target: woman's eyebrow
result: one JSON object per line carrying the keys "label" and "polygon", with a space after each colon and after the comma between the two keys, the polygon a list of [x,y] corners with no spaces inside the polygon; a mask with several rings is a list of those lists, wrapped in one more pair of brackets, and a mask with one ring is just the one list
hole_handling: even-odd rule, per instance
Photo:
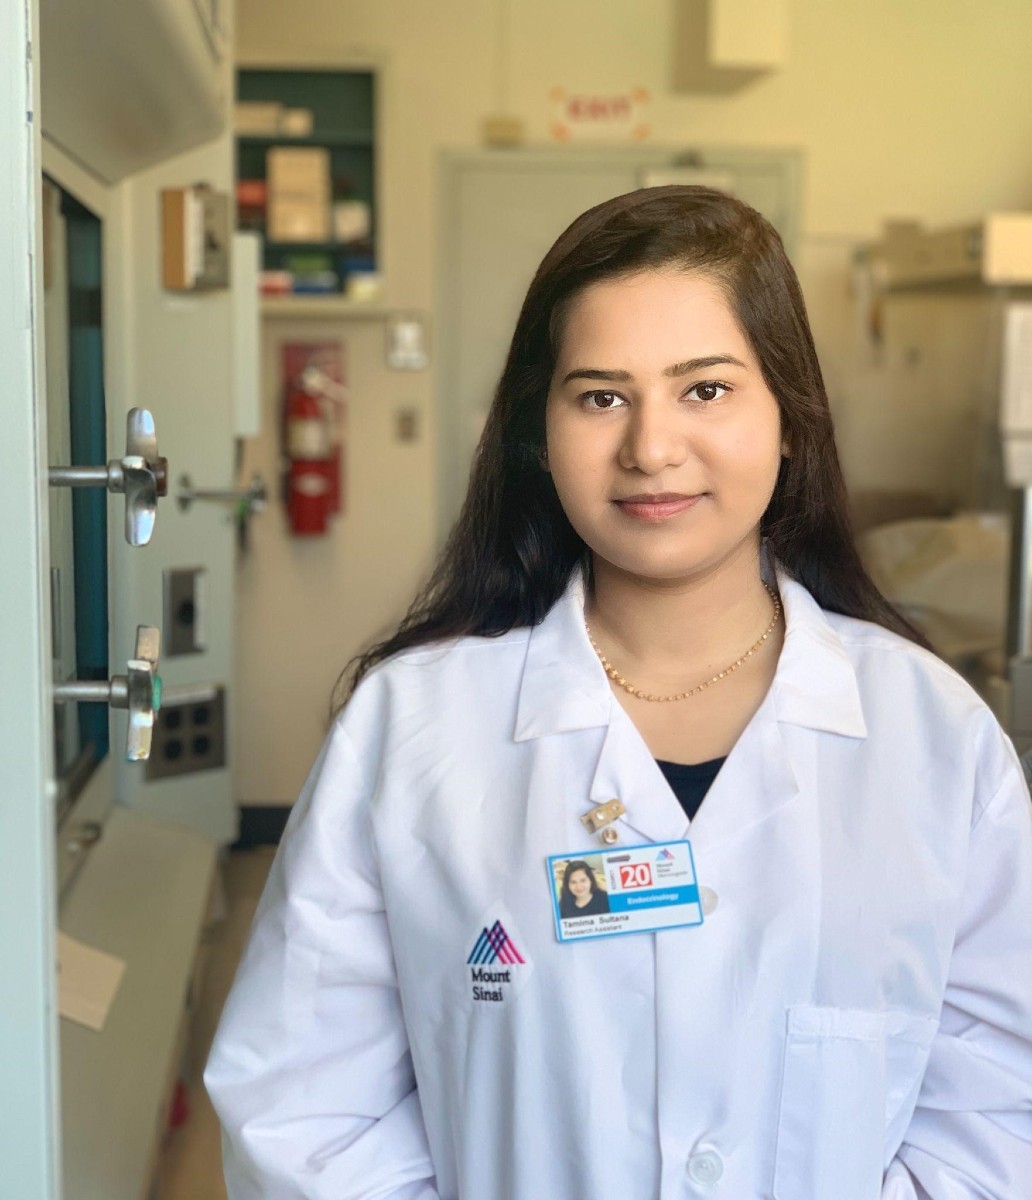
{"label": "woman's eyebrow", "polygon": [[[730,354],[720,354],[689,359],[683,362],[674,364],[663,371],[665,377],[677,377],[719,365],[733,365],[745,368],[746,364]],[[633,382],[633,374],[622,370],[608,370],[587,368],[571,371],[564,377],[561,387],[573,380],[580,378],[614,382]]]}

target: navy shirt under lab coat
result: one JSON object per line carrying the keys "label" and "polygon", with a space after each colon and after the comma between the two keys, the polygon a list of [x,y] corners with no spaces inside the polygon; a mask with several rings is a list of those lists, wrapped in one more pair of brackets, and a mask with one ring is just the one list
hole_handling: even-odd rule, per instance
{"label": "navy shirt under lab coat", "polygon": [[[1032,1190],[1032,821],[1027,787],[1011,743],[977,695],[942,661],[879,626],[823,612],[804,588],[779,571],[787,630],[774,681],[690,826],[638,731],[615,698],[585,634],[581,575],[538,627],[410,651],[371,672],[331,730],[290,817],[206,1068],[205,1081],[223,1126],[229,1200],[686,1200],[700,1196],[747,1200],[1018,1200]],[[622,845],[690,837],[707,915],[701,926],[569,944],[557,942],[544,859],[601,849],[579,820],[591,806],[615,797],[623,800]],[[509,946],[502,982],[474,991],[468,958],[486,931]]]}

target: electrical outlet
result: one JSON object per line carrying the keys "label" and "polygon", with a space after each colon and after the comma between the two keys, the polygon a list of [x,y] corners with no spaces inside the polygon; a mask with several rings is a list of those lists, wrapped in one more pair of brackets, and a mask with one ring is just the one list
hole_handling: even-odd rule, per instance
{"label": "electrical outlet", "polygon": [[163,653],[165,657],[204,652],[205,648],[204,622],[207,606],[206,568],[175,568],[163,571],[164,628]]}
{"label": "electrical outlet", "polygon": [[165,688],[162,705],[156,717],[150,756],[146,763],[147,781],[226,766],[225,688],[220,685],[204,685],[197,687]]}

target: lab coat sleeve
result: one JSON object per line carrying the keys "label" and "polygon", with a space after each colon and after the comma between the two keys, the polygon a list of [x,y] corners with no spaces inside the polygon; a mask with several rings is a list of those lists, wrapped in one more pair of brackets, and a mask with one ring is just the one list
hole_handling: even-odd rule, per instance
{"label": "lab coat sleeve", "polygon": [[973,824],[963,899],[941,1016],[913,1117],[885,1177],[882,1200],[1018,1200],[1032,1194],[1032,1004],[1032,805],[1016,756],[1009,754],[1005,778]]}
{"label": "lab coat sleeve", "polygon": [[224,1175],[230,1200],[439,1200],[402,1013],[392,951],[371,840],[367,774],[340,721],[327,738],[289,818],[256,913],[249,939],[222,1015],[203,1079],[222,1126]]}

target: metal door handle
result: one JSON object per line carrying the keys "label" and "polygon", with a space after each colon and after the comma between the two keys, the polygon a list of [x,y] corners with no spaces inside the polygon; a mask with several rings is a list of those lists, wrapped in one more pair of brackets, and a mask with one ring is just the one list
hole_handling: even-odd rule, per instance
{"label": "metal door handle", "polygon": [[137,627],[135,654],[128,662],[126,675],[117,675],[106,681],[72,681],[54,684],[53,691],[54,702],[98,702],[129,710],[126,755],[127,761],[141,761],[149,758],[155,714],[160,710],[161,694],[161,680],[157,672],[161,632],[155,627],[141,625]]}
{"label": "metal door handle", "polygon": [[70,466],[52,467],[48,470],[50,486],[103,487],[114,493],[124,493],[126,498],[125,536],[131,546],[145,545],[150,539],[155,525],[157,499],[168,494],[168,459],[159,456],[154,419],[148,409],[132,408],[127,415],[126,451],[123,458],[110,460],[106,466],[78,467]]}

